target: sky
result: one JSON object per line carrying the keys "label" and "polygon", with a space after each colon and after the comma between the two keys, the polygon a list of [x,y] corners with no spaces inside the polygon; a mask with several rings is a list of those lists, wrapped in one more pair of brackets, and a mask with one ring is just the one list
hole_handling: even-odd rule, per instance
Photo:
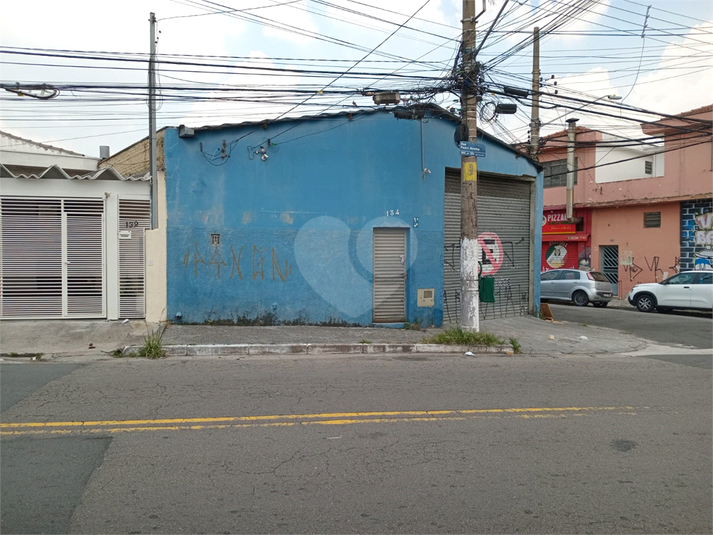
{"label": "sky", "polygon": [[[148,136],[147,75],[151,11],[156,14],[159,97],[157,127],[214,125],[374,108],[369,90],[399,90],[403,103],[432,102],[459,112],[459,92],[452,73],[460,58],[462,0],[172,0],[126,0],[110,3],[79,0],[68,2],[37,0],[31,3],[4,2],[0,19],[0,84],[15,91],[0,90],[0,131],[97,157],[100,145],[109,145],[113,154]],[[476,0],[478,59],[482,65],[483,100],[479,109],[479,127],[509,143],[528,140],[531,99],[503,96],[503,86],[532,89],[532,28],[540,27],[541,108],[542,136],[563,129],[567,118],[579,117],[579,125],[608,131],[629,138],[642,138],[641,123],[713,103],[713,3],[709,0],[525,0]],[[493,113],[497,103],[517,103],[518,111],[513,116]],[[17,83],[30,95],[57,95],[48,99],[17,95]],[[44,92],[26,87],[48,84]]]}

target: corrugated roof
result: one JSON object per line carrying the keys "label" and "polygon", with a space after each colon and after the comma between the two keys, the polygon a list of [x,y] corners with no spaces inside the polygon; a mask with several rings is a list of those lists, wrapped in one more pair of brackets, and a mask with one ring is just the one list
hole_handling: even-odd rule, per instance
{"label": "corrugated roof", "polygon": [[112,167],[109,167],[83,174],[70,175],[64,169],[57,165],[53,165],[37,172],[28,174],[22,173],[15,173],[10,170],[4,165],[0,163],[0,177],[6,178],[27,179],[59,179],[82,180],[111,180],[134,181],[150,181],[150,174],[138,176],[123,176]]}
{"label": "corrugated roof", "polygon": [[2,131],[0,131],[0,135],[25,143],[26,143],[49,150],[53,150],[62,152],[63,154],[75,156],[85,156],[85,155],[66,149],[42,143],[27,139]]}

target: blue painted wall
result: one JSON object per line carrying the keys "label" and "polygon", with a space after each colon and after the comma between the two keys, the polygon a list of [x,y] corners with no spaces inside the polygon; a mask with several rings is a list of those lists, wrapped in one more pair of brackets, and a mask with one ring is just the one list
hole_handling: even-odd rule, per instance
{"label": "blue painted wall", "polygon": [[[442,319],[444,167],[460,167],[460,155],[453,141],[454,122],[446,118],[428,117],[423,120],[396,120],[390,112],[375,112],[279,122],[267,125],[242,125],[200,130],[191,138],[179,138],[177,128],[165,131],[168,223],[167,230],[167,315],[172,320],[180,313],[183,322],[343,323],[370,325],[372,320],[372,236],[374,227],[395,226],[408,228],[407,320],[440,326]],[[505,174],[530,175],[537,173],[532,163],[487,138],[487,158],[479,160],[479,169]],[[417,289],[435,288],[436,307],[417,307]]]}

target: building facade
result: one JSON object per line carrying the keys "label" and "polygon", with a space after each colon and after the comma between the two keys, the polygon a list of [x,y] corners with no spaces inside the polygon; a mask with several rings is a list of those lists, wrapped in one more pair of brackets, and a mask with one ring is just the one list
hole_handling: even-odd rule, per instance
{"label": "building facade", "polygon": [[112,319],[145,317],[144,250],[143,231],[148,225],[149,194],[147,176],[122,175],[110,167],[98,168],[99,159],[24,139],[5,133],[0,133],[0,314],[3,319],[45,318],[50,319],[75,318],[103,318]]}
{"label": "building facade", "polygon": [[565,132],[546,137],[540,160],[545,168],[543,251],[543,270],[555,268],[546,258],[570,267],[579,266],[604,272],[614,285],[618,296],[624,298],[636,283],[660,281],[681,270],[710,264],[713,233],[709,234],[713,209],[711,202],[713,196],[711,127],[712,107],[706,106],[665,120],[643,125],[643,134],[652,136],[651,142],[634,146],[621,138],[578,126],[575,151],[577,166],[574,194],[574,222],[559,228],[560,234],[549,233],[547,219],[561,219],[565,209],[566,171],[567,138]]}
{"label": "building facade", "polygon": [[[147,232],[147,245],[165,240],[165,260],[159,258],[160,246],[148,253],[147,277],[161,285],[161,269],[165,274],[165,297],[149,298],[149,307],[163,318],[190,323],[372,325],[415,323],[433,325],[458,321],[460,265],[460,154],[453,137],[459,118],[434,106],[304,117],[267,122],[196,128],[167,128],[162,134],[159,193],[166,211],[159,210],[160,229]],[[479,160],[479,229],[483,274],[494,277],[495,301],[481,305],[481,317],[528,314],[538,311],[539,222],[542,211],[541,171],[535,163],[489,135],[481,136],[487,155]],[[110,164],[121,170],[119,159],[136,162],[139,144],[115,155]]]}

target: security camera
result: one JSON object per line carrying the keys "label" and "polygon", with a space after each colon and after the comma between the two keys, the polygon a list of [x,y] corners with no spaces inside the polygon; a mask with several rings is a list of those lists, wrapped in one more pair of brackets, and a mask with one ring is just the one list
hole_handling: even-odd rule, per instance
{"label": "security camera", "polygon": [[262,162],[263,161],[266,161],[268,159],[268,155],[264,153],[263,153],[261,157]]}

